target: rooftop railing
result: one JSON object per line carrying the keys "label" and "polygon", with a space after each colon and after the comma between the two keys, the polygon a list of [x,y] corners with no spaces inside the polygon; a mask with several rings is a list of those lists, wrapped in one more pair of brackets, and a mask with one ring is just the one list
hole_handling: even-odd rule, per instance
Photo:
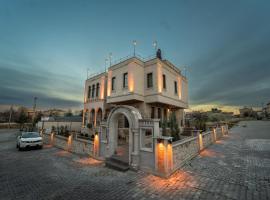
{"label": "rooftop railing", "polygon": [[[110,62],[110,66],[109,65],[107,69],[106,67],[106,72],[105,69],[94,73],[89,74],[87,78],[88,79],[92,78],[102,73],[107,72],[110,67],[116,65],[129,59],[135,57],[144,62],[151,60],[157,57],[156,56],[155,54],[149,55],[151,56],[144,57],[139,54],[131,54],[129,55],[116,60]],[[173,66],[171,67],[175,68],[181,72],[181,69],[177,67]],[[172,65],[170,62],[167,64]],[[184,76],[183,73],[182,75]]]}

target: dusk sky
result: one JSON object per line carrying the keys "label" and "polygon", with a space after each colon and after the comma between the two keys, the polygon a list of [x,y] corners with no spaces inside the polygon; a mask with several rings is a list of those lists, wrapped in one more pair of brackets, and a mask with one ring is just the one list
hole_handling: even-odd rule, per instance
{"label": "dusk sky", "polygon": [[190,0],[164,1],[128,1],[44,0],[0,0],[0,104],[5,105],[14,104],[28,106],[33,105],[33,97],[38,96],[38,108],[78,108],[83,106],[83,89],[88,67],[92,73],[103,71],[105,59],[111,51],[114,60],[130,55],[133,51],[132,40],[138,40],[137,53],[145,57],[154,54],[152,43],[156,40],[163,53],[164,57],[179,67],[188,66],[187,76],[189,81],[189,101],[191,106],[202,105],[247,106],[259,106],[263,103],[270,102],[270,1],[257,0],[195,1]]}

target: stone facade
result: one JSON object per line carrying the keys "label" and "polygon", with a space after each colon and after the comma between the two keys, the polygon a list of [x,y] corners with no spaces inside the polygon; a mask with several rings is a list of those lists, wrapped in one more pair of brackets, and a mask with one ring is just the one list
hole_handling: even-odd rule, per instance
{"label": "stone facade", "polygon": [[106,120],[111,109],[116,105],[128,105],[137,108],[145,119],[152,118],[163,120],[167,120],[171,112],[174,112],[179,126],[184,126],[184,109],[188,108],[188,82],[185,76],[182,75],[180,70],[167,60],[162,60],[158,58],[143,60],[137,57],[132,57],[109,67],[108,71],[100,74],[89,77],[85,82],[84,101],[84,109],[83,126],[87,126],[94,127],[99,126],[102,120]]}

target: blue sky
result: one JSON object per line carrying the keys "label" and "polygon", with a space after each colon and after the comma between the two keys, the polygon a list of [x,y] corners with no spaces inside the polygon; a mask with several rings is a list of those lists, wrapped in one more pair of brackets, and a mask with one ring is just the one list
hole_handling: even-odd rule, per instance
{"label": "blue sky", "polygon": [[78,0],[74,1],[64,0],[0,0],[0,104],[16,104],[28,106],[32,105],[34,96],[38,97],[38,107],[43,108],[59,107],[64,108],[77,108],[82,106],[84,81],[88,67],[92,73],[104,70],[104,60],[111,51],[113,55],[113,60],[129,55],[133,52],[132,40],[138,40],[137,52],[144,57],[154,54],[152,43],[156,39],[165,57],[179,67],[187,65],[188,69],[190,104],[194,106],[198,105],[257,106],[270,101],[270,11],[270,2],[261,0],[194,1],[190,0],[166,1],[94,1]]}

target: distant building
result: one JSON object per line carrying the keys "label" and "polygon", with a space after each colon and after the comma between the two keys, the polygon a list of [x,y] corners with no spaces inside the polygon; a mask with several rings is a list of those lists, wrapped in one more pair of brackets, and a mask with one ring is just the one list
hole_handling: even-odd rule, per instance
{"label": "distant building", "polygon": [[212,110],[212,113],[221,113],[223,111],[218,109],[218,108],[212,108],[211,112]]}
{"label": "distant building", "polygon": [[57,117],[57,116],[61,117],[65,116],[66,111],[59,109],[50,109],[42,112],[43,116],[48,117]]}
{"label": "distant building", "polygon": [[269,103],[267,103],[266,108],[266,112],[269,116],[270,114],[270,101]]}
{"label": "distant building", "polygon": [[239,108],[240,117],[251,117],[252,116],[254,112],[252,108],[250,107],[244,107],[240,109]]}

